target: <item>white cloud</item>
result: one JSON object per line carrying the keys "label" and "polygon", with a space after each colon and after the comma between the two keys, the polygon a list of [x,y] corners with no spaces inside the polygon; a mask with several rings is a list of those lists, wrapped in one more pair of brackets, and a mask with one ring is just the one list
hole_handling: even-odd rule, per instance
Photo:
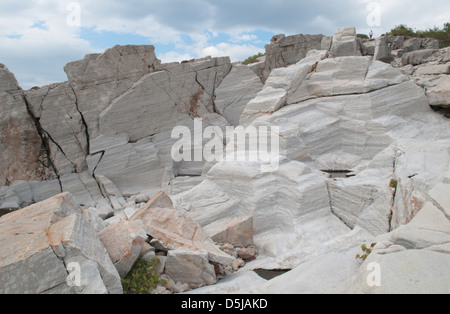
{"label": "white cloud", "polygon": [[229,56],[232,62],[242,61],[251,56],[261,52],[261,48],[248,44],[242,45],[226,43],[221,43],[214,46],[210,46],[202,48],[201,54],[207,56],[209,55],[213,57],[218,57]]}
{"label": "white cloud", "polygon": [[232,38],[231,40],[233,43],[246,42],[253,41],[257,39],[258,37],[256,35],[250,34],[241,34]]}
{"label": "white cloud", "polygon": [[[67,17],[69,13],[66,6],[60,1],[51,0],[45,1],[30,1],[27,6],[21,6],[16,13],[13,7],[8,6],[11,2],[7,1],[1,4],[0,10],[6,6],[10,8],[10,12],[0,11],[0,48],[0,62],[5,63],[14,74],[23,88],[29,88],[33,86],[40,86],[54,82],[67,80],[63,69],[64,65],[69,62],[81,58],[87,53],[94,52],[89,42],[80,38],[77,29],[67,25]],[[12,38],[8,35],[18,35]]]}
{"label": "white cloud", "polygon": [[187,53],[174,51],[171,51],[166,53],[160,54],[157,57],[163,62],[161,63],[181,62],[186,60],[190,60],[195,58],[195,57]]}
{"label": "white cloud", "polygon": [[331,30],[336,29],[336,30],[340,27],[342,27],[342,25],[338,26],[333,22],[331,18],[328,18],[322,15],[317,15],[309,24],[311,28],[314,28],[318,30],[318,33],[321,33],[320,30]]}

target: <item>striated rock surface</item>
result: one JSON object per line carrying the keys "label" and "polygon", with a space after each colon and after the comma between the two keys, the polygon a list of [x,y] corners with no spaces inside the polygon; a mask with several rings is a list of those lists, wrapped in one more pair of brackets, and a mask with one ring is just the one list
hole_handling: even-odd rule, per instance
{"label": "striated rock surface", "polygon": [[[254,121],[252,125],[272,125],[279,126],[282,139],[280,145],[284,155],[290,158],[304,162],[314,168],[324,170],[351,170],[360,164],[369,162],[377,154],[396,140],[401,138],[442,139],[448,138],[448,129],[443,119],[432,112],[422,90],[398,71],[386,64],[376,61],[372,61],[367,57],[342,57],[333,59],[326,59],[318,63],[316,71],[310,74],[303,80],[291,87],[287,101],[288,105],[271,114],[267,113]],[[429,123],[435,123],[432,130],[425,126]]]}
{"label": "striated rock surface", "polygon": [[34,119],[38,119],[43,132],[48,138],[50,152],[50,156],[56,169],[60,175],[77,172],[79,173],[87,170],[85,158],[89,151],[89,141],[87,125],[84,124],[83,117],[78,107],[77,97],[74,91],[68,83],[62,83],[43,87],[25,92],[25,97]]}
{"label": "striated rock surface", "polygon": [[230,125],[237,126],[239,123],[240,118],[248,102],[252,99],[262,90],[263,86],[260,80],[250,68],[244,65],[234,64],[230,73],[222,82],[220,86],[216,90],[216,96],[215,103],[217,111],[228,120]]}
{"label": "striated rock surface", "polygon": [[75,93],[79,109],[83,114],[90,135],[93,139],[99,135],[99,114],[108,107],[113,100],[127,91],[137,81],[144,75],[153,72],[155,68],[160,62],[155,55],[153,46],[117,46],[107,50],[101,54],[96,54],[88,55],[82,60],[67,64],[64,70],[67,74],[69,84]]}
{"label": "striated rock surface", "polygon": [[[228,126],[227,120],[215,113],[215,91],[231,70],[230,58],[205,58],[184,63],[161,64],[155,55],[153,46],[116,46],[100,54],[88,55],[82,60],[70,63],[65,68],[69,81],[21,92],[12,74],[3,66],[1,80],[5,88],[1,103],[6,113],[1,124],[3,152],[1,156],[4,176],[1,186],[9,186],[21,180],[15,187],[2,188],[0,204],[3,210],[16,209],[65,191],[70,192],[76,196],[83,208],[103,206],[106,201],[117,210],[123,209],[124,201],[118,207],[106,192],[96,187],[95,180],[101,186],[100,178],[105,177],[113,183],[121,193],[129,195],[143,194],[152,195],[161,189],[163,184],[181,174],[201,174],[203,163],[189,163],[174,164],[170,159],[171,149],[176,140],[171,138],[171,130],[180,123],[194,129],[193,119],[202,117],[210,124]],[[33,195],[21,194],[22,189],[31,189],[21,181],[42,181],[51,178],[58,179],[59,189],[49,188],[47,194],[32,190]],[[258,78],[252,73],[251,77],[259,87]],[[21,145],[17,145],[17,138],[21,138]]]}
{"label": "striated rock surface", "polygon": [[294,65],[284,68],[278,68],[273,70],[267,80],[262,91],[257,94],[255,98],[248,102],[240,118],[240,124],[245,126],[248,125],[258,117],[264,115],[271,114],[286,105],[288,97],[293,85],[298,84],[303,81],[304,78],[313,71],[319,61],[323,60],[328,54],[324,51],[311,50],[307,53],[306,57]]}
{"label": "striated rock surface", "polygon": [[[187,210],[189,215],[195,219],[206,230],[217,234],[221,229],[225,234],[234,224],[233,220],[243,220],[253,216],[254,241],[260,252],[265,258],[261,258],[261,265],[282,269],[297,266],[306,256],[296,254],[303,248],[316,245],[324,249],[319,243],[315,242],[315,235],[321,234],[320,238],[325,242],[350,231],[351,230],[332,214],[327,189],[327,176],[320,172],[309,168],[298,162],[284,161],[276,172],[268,173],[262,173],[260,163],[226,162],[217,163],[209,172],[205,181],[176,200],[178,206]],[[215,223],[222,220],[222,224]]]}
{"label": "striated rock surface", "polygon": [[200,60],[196,62],[162,66],[155,72],[146,75],[132,85],[129,90],[116,99],[100,113],[99,118],[100,134],[106,134],[111,131],[129,136],[130,141],[136,141],[157,133],[174,128],[172,121],[179,121],[190,116],[201,117],[206,114],[214,112],[213,96],[216,88],[232,68],[228,58]]}
{"label": "striated rock surface", "polygon": [[[369,256],[359,270],[355,285],[350,291],[378,294],[391,294],[395,293],[410,294],[446,294],[450,292],[448,267],[450,266],[450,260],[448,256],[450,236],[450,222],[441,211],[429,202],[424,207],[410,223],[395,230],[382,242],[375,246],[374,251]],[[372,287],[367,285],[367,276],[371,274],[368,270],[371,263],[376,263],[380,270],[379,279],[381,280],[380,284]]]}

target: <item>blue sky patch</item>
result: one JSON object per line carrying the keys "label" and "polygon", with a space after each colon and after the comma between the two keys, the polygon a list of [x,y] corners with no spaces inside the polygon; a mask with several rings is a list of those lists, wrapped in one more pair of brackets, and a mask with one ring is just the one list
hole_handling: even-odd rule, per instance
{"label": "blue sky patch", "polygon": [[38,21],[34,23],[30,28],[35,28],[48,31],[48,26],[47,26],[45,21]]}
{"label": "blue sky patch", "polygon": [[11,35],[7,35],[6,37],[10,39],[21,39],[23,35],[19,34],[13,34]]}
{"label": "blue sky patch", "polygon": [[126,33],[121,34],[109,31],[97,31],[92,28],[80,28],[80,38],[87,40],[91,44],[93,48],[101,50],[105,50],[114,46],[119,45],[150,45],[151,43],[148,38],[139,35]]}

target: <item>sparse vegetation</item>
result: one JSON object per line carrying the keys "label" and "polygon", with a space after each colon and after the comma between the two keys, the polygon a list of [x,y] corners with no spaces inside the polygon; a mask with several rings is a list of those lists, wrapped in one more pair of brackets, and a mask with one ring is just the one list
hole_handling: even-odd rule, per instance
{"label": "sparse vegetation", "polygon": [[[397,193],[398,183],[399,182],[395,179],[391,179],[389,186],[394,189],[393,192],[393,197],[395,203],[395,198]],[[388,220],[389,222],[389,226],[391,230],[392,227],[392,222],[393,216],[394,214],[392,210],[391,211]]]}
{"label": "sparse vegetation", "polygon": [[414,30],[403,24],[401,24],[392,29],[391,31],[386,34],[388,35],[403,36],[412,37],[417,37],[417,36]]}
{"label": "sparse vegetation", "polygon": [[393,178],[390,182],[389,186],[392,188],[393,188],[397,189],[398,183],[398,181],[394,179]]}
{"label": "sparse vegetation", "polygon": [[369,36],[368,36],[364,34],[357,34],[357,37],[361,39],[369,39]]}
{"label": "sparse vegetation", "polygon": [[358,254],[356,255],[356,259],[362,259],[364,261],[366,260],[368,256],[372,253],[373,248],[375,247],[377,243],[372,243],[368,248],[366,244],[363,244],[361,247],[361,248],[364,254],[362,255]]}
{"label": "sparse vegetation", "polygon": [[151,294],[154,289],[160,284],[165,284],[164,280],[161,280],[159,276],[156,272],[156,268],[160,260],[156,258],[149,261],[141,260],[143,259],[137,261],[126,278],[122,279],[122,283],[124,294]]}
{"label": "sparse vegetation", "polygon": [[257,53],[259,54],[250,57],[243,61],[242,64],[247,65],[255,63],[259,62],[258,61],[257,59],[261,57],[266,56],[266,53]]}
{"label": "sparse vegetation", "polygon": [[432,38],[439,40],[440,48],[450,47],[450,23],[445,23],[442,29],[436,26],[427,30],[415,30],[403,24],[397,26],[386,35],[394,35],[411,37]]}

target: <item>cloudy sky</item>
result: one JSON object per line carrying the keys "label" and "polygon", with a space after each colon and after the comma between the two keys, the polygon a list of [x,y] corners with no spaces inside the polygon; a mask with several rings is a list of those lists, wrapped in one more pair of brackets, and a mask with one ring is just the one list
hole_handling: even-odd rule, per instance
{"label": "cloudy sky", "polygon": [[273,35],[281,33],[288,35],[299,34],[319,34],[332,35],[337,28],[344,26],[355,26],[358,33],[367,33],[372,29],[377,37],[400,23],[419,29],[441,26],[446,22],[450,22],[450,0],[421,1],[413,0],[344,0],[338,1],[318,0],[126,0],[0,0],[0,61],[12,71],[24,89],[67,80],[63,68],[66,63],[84,58],[85,54],[99,52],[118,44],[155,44],[157,56],[164,62],[180,61],[196,57],[211,56],[230,56],[233,61],[241,61],[251,55],[264,51],[264,45],[268,43]]}

